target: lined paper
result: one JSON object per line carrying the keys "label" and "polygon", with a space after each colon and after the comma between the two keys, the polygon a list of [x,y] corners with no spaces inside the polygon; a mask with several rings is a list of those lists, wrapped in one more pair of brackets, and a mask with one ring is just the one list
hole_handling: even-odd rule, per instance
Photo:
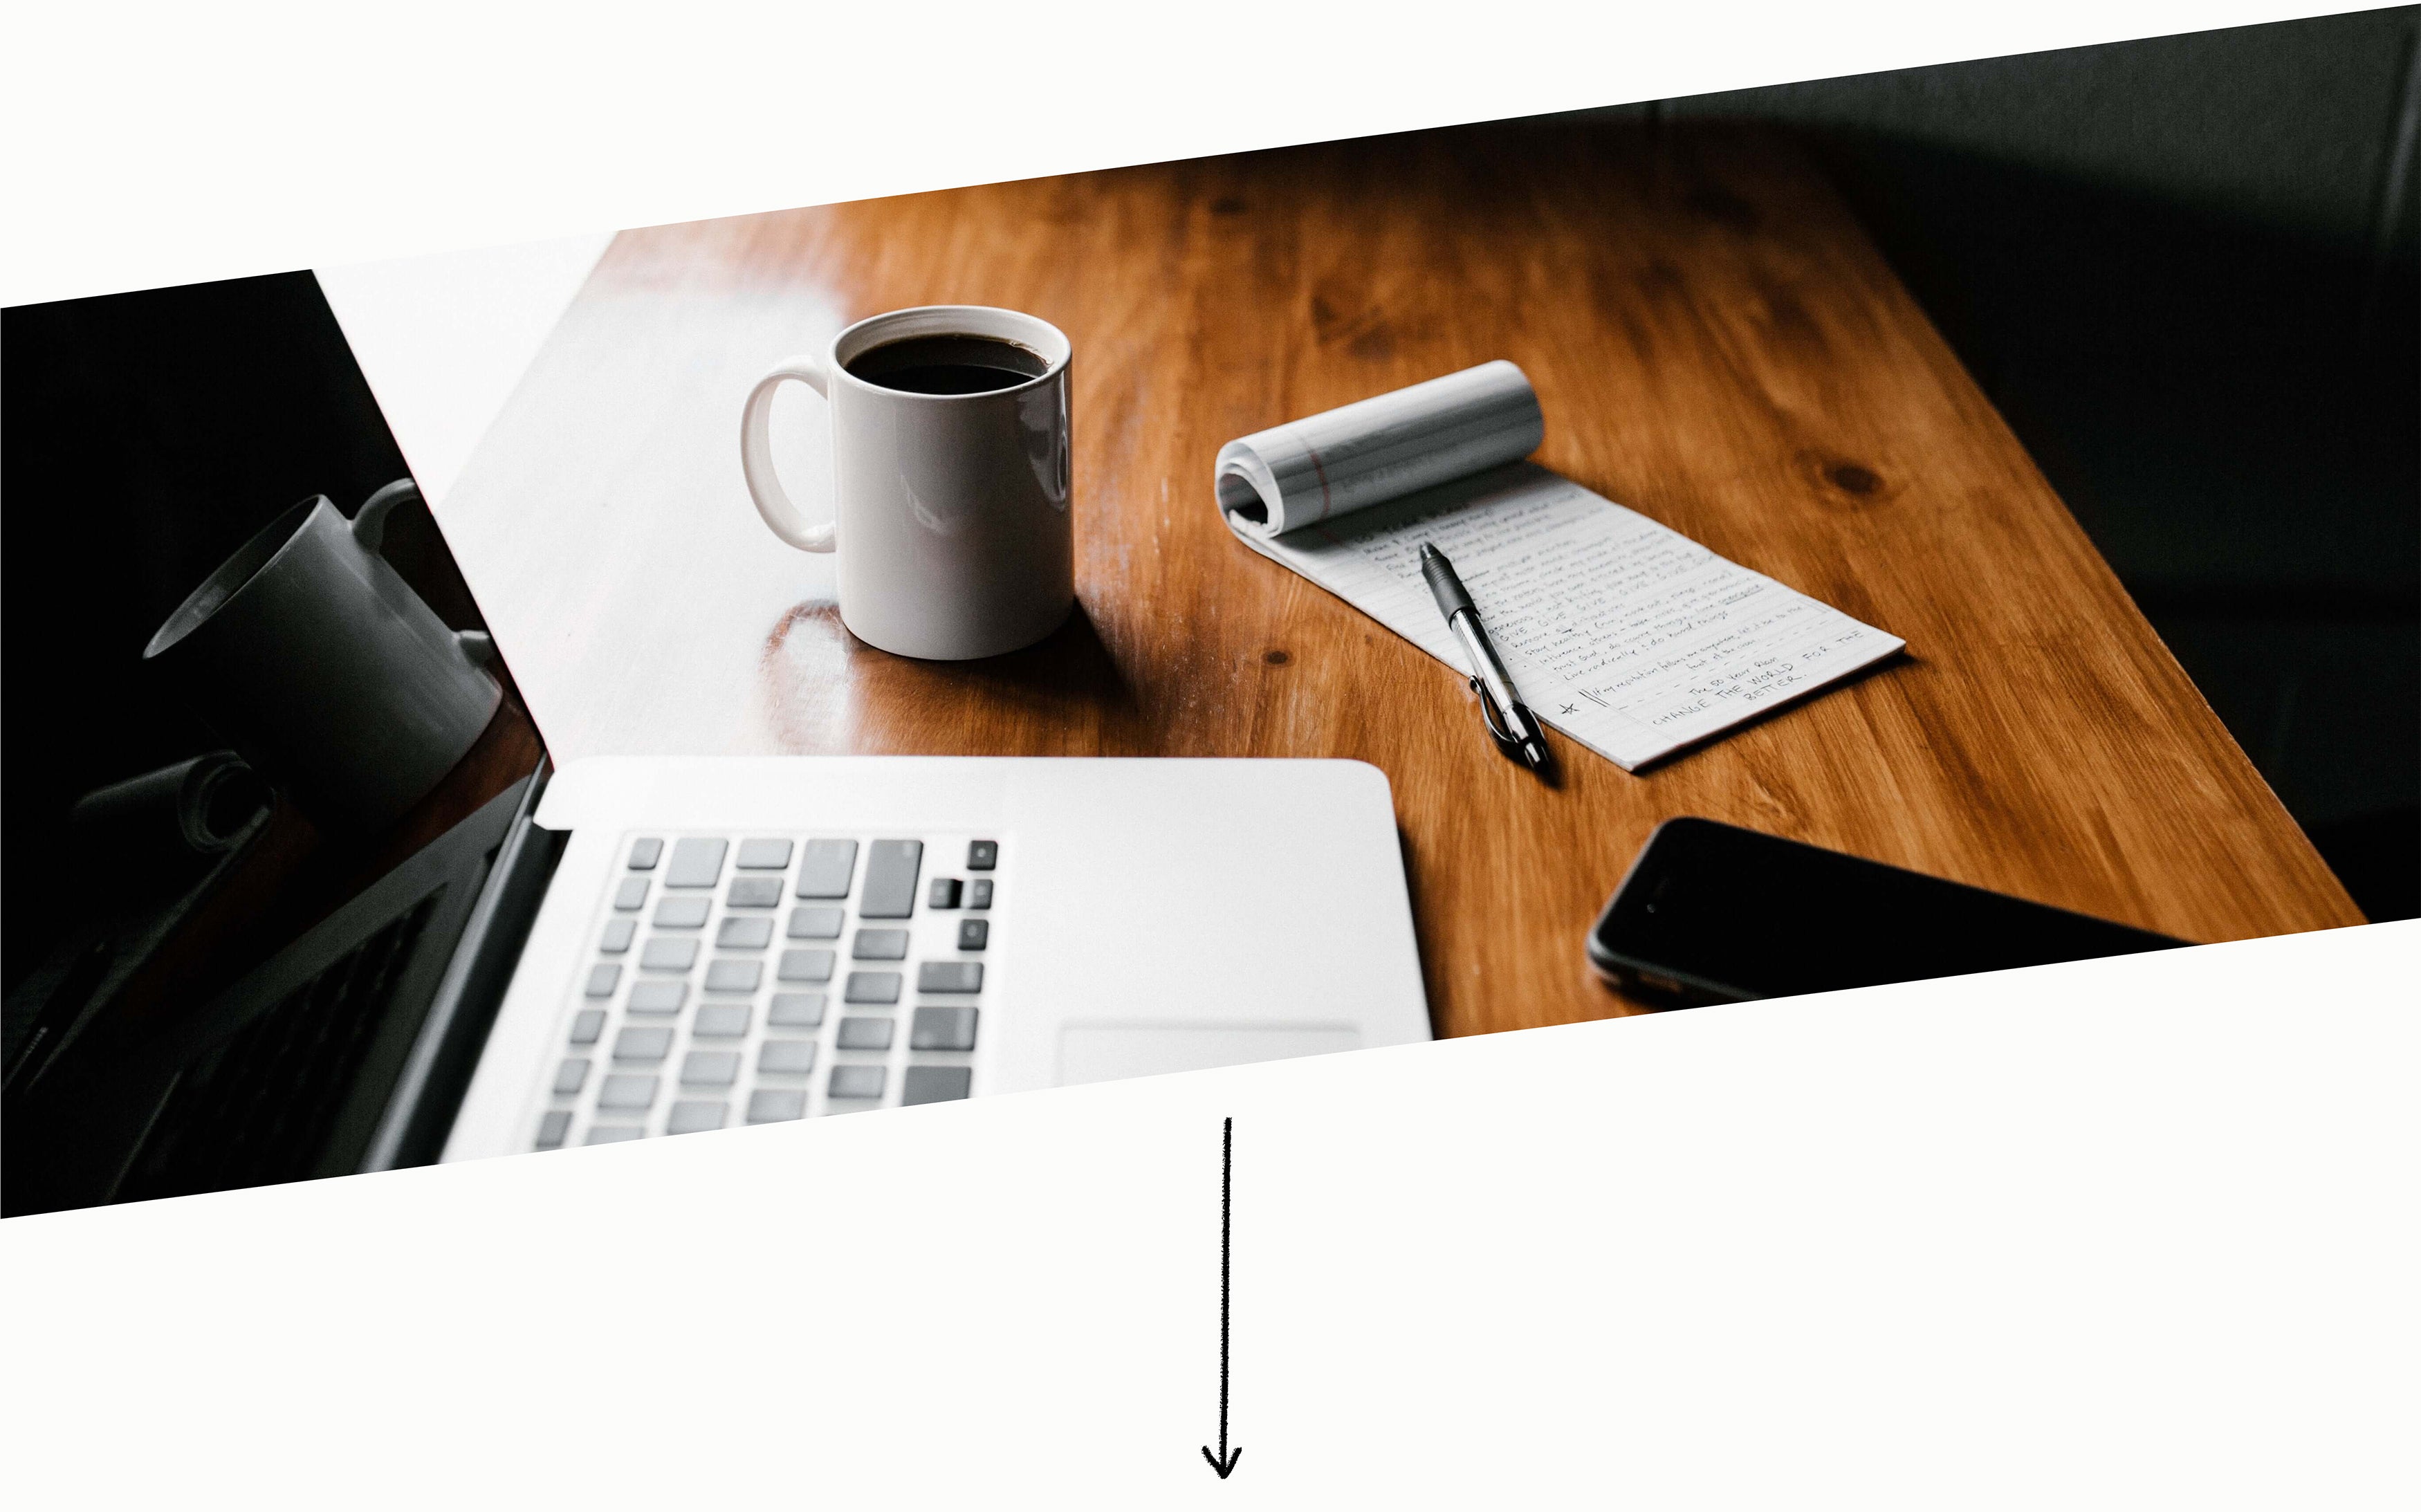
{"label": "lined paper", "polygon": [[1429,541],[1451,558],[1523,698],[1545,723],[1631,772],[1900,650],[1903,641],[1743,567],[1547,469],[1518,462],[1273,537],[1228,517],[1240,540],[1335,593],[1459,672],[1470,672],[1418,569],[1418,548]]}

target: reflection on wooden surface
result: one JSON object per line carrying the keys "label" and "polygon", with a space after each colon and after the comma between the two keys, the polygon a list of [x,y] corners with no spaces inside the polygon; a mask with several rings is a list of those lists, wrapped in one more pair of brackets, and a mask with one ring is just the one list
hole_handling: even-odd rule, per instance
{"label": "reflection on wooden surface", "polygon": [[[595,749],[1357,757],[1393,781],[1436,1026],[1456,1035],[1623,1012],[1582,966],[1583,931],[1654,824],[1697,813],[2197,940],[2359,923],[2353,908],[1830,188],[1789,147],[1764,137],[1510,127],[1447,132],[1054,179],[628,233],[618,240],[485,449],[444,522],[559,760]],[[1527,370],[1549,417],[1542,463],[1909,642],[1909,657],[1636,777],[1563,741],[1561,786],[1542,787],[1487,745],[1462,680],[1332,597],[1232,541],[1210,503],[1211,457],[1232,436],[1499,356]],[[900,305],[978,302],[1032,311],[1072,336],[1080,614],[1039,647],[983,663],[913,663],[855,643],[823,591],[781,591],[811,572],[748,518],[733,452],[739,400],[771,342]],[[554,500],[593,487],[656,545],[643,560],[593,553],[516,577],[509,559]],[[658,611],[680,630],[656,653],[586,674],[563,647]],[[700,689],[745,683],[738,715]]]}
{"label": "reflection on wooden surface", "polygon": [[291,943],[372,883],[433,842],[506,788],[535,772],[542,755],[537,733],[510,690],[481,736],[432,790],[385,830],[367,835],[324,832],[281,795],[263,831],[236,860],[230,874],[117,996],[104,1029],[112,1041],[132,1052],[207,1005],[211,996]]}

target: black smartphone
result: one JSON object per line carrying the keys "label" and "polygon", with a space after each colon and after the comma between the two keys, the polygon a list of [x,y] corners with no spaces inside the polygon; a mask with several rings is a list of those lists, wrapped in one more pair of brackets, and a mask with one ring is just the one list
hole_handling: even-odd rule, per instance
{"label": "black smartphone", "polygon": [[1679,817],[1658,826],[1591,929],[1586,950],[1593,968],[1623,990],[1679,1006],[1808,993],[2176,947],[2187,942],[1708,819]]}

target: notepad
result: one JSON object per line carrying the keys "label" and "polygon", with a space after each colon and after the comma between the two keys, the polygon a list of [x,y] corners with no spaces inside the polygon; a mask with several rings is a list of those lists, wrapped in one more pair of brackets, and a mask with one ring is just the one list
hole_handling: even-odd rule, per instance
{"label": "notepad", "polygon": [[1513,364],[1496,363],[1232,442],[1221,451],[1215,486],[1226,522],[1244,544],[1319,584],[1466,677],[1461,647],[1441,616],[1418,569],[1419,546],[1430,542],[1452,560],[1523,698],[1544,722],[1632,772],[1898,652],[1904,642],[1717,553],[1545,468],[1521,460],[1544,434],[1534,394]]}

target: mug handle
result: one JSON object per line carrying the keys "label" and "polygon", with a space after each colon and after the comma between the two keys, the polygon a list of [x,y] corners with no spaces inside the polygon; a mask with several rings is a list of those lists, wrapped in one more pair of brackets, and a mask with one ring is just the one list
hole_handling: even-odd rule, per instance
{"label": "mug handle", "polygon": [[756,507],[770,530],[791,546],[811,553],[832,553],[836,548],[836,522],[809,524],[781,489],[771,452],[769,430],[773,398],[782,382],[796,380],[829,400],[823,361],[810,354],[784,359],[757,382],[743,408],[742,441],[742,470]]}
{"label": "mug handle", "polygon": [[[356,513],[350,526],[354,541],[367,553],[380,555],[388,517],[402,505],[422,498],[415,482],[408,476],[392,481],[373,493]],[[457,648],[470,666],[486,672],[497,668],[501,661],[489,633],[481,630],[451,631]]]}
{"label": "mug handle", "polygon": [[375,491],[359,508],[351,524],[351,533],[356,542],[367,553],[377,555],[381,551],[388,516],[404,503],[419,501],[421,495],[414,481],[407,476],[393,481]]}

